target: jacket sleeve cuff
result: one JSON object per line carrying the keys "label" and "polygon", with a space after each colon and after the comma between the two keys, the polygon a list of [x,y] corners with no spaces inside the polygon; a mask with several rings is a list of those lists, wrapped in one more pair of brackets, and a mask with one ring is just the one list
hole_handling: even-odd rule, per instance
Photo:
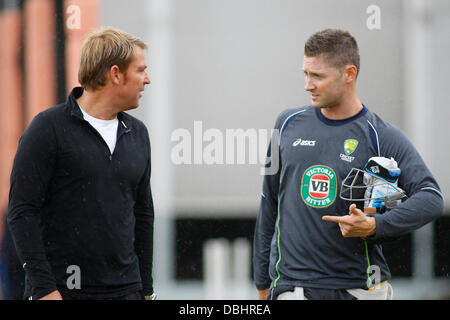
{"label": "jacket sleeve cuff", "polygon": [[367,237],[370,239],[377,240],[383,238],[385,235],[383,229],[385,228],[383,227],[384,223],[383,215],[381,214],[368,214],[368,216],[375,218],[376,227],[375,234],[371,235],[373,236]]}
{"label": "jacket sleeve cuff", "polygon": [[257,284],[256,285],[257,290],[264,290],[270,288],[271,282],[267,282],[269,283]]}
{"label": "jacket sleeve cuff", "polygon": [[144,288],[143,291],[144,296],[149,296],[153,294],[154,292],[154,291],[153,287],[149,288]]}
{"label": "jacket sleeve cuff", "polygon": [[52,292],[58,289],[55,287],[50,288],[50,287],[48,288],[43,288],[35,289],[33,290],[33,294],[29,297],[26,299],[33,300],[38,300]]}

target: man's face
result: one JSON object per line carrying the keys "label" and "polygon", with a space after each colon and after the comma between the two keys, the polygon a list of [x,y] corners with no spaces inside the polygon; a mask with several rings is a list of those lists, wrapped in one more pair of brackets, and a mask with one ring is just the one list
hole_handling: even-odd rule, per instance
{"label": "man's face", "polygon": [[145,68],[147,68],[143,49],[135,45],[133,58],[126,71],[124,74],[124,81],[121,87],[121,95],[120,93],[121,101],[123,98],[123,110],[128,110],[136,108],[139,106],[139,100],[142,96],[142,92],[144,89],[145,85],[150,84],[150,80],[148,75]]}
{"label": "man's face", "polygon": [[311,96],[312,106],[318,108],[329,108],[340,103],[345,92],[345,83],[343,75],[341,71],[327,63],[323,55],[318,55],[320,56],[310,57],[304,56],[303,70],[305,75],[305,90],[309,92]]}

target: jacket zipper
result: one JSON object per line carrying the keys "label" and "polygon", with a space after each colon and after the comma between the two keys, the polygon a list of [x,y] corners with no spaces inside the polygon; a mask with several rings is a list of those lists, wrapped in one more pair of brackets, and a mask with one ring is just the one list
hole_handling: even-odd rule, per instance
{"label": "jacket zipper", "polygon": [[[102,136],[101,135],[89,122],[82,118],[82,119],[87,125],[90,129],[90,130],[94,132],[101,141],[102,144],[108,149],[109,157],[109,161],[112,161],[112,158],[114,153],[114,151],[112,155],[109,147]],[[125,134],[130,132],[131,131],[125,124],[122,120],[119,120],[119,126],[122,124],[125,129],[125,131],[121,132],[119,136],[117,137],[116,142],[116,148],[120,138]],[[118,133],[119,131],[119,127],[118,128]]]}

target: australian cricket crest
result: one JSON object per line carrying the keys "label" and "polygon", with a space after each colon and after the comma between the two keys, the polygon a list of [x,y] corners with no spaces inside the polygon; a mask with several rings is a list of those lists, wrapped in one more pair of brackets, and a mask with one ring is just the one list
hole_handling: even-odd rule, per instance
{"label": "australian cricket crest", "polygon": [[346,139],[344,143],[344,150],[346,155],[349,155],[353,153],[356,149],[359,143],[358,142],[356,139]]}
{"label": "australian cricket crest", "polygon": [[345,154],[341,153],[340,156],[341,160],[348,161],[346,162],[351,162],[353,161],[355,157],[351,156],[350,155],[355,151],[358,146],[359,142],[355,139],[346,139],[344,143],[344,150]]}
{"label": "australian cricket crest", "polygon": [[335,200],[337,192],[337,180],[335,172],[329,167],[320,165],[316,165],[308,168],[303,174],[301,184],[301,196],[304,202],[311,207],[320,208],[325,208],[332,204]]}

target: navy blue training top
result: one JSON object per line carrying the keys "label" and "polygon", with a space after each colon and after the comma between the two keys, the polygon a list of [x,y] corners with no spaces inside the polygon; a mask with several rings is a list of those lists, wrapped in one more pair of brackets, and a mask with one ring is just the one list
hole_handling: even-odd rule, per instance
{"label": "navy blue training top", "polygon": [[[319,109],[308,106],[284,111],[278,117],[275,126],[278,135],[273,137],[268,152],[268,167],[280,168],[275,173],[272,169],[264,178],[260,207],[255,229],[254,244],[254,279],[258,289],[274,288],[283,285],[334,289],[367,288],[369,266],[377,266],[380,271],[380,282],[390,278],[390,273],[379,243],[385,238],[398,236],[418,228],[443,214],[443,199],[438,185],[419,154],[403,133],[377,116],[364,106],[359,113],[350,118],[342,120],[331,120],[324,117]],[[376,214],[376,234],[366,241],[359,238],[344,238],[341,233],[338,224],[321,220],[324,215],[348,215],[350,203],[339,198],[339,191],[342,181],[353,167],[362,169],[372,156],[394,157],[402,171],[398,184],[408,194],[408,199],[398,207],[383,214]],[[278,151],[280,157],[272,156],[271,150]]]}

